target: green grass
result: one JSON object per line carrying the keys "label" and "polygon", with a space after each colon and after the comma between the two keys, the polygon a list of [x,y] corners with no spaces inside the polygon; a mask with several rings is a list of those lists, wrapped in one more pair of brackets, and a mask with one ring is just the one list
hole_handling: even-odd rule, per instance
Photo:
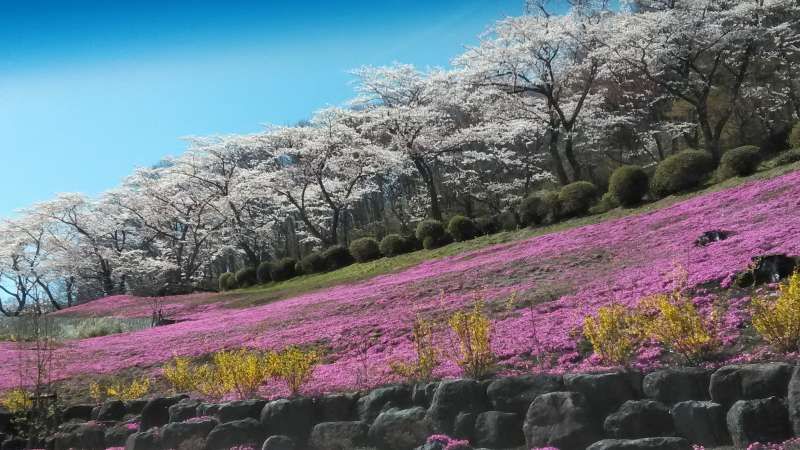
{"label": "green grass", "polygon": [[749,181],[772,178],[796,170],[800,169],[800,162],[784,166],[772,167],[772,161],[767,161],[760,166],[762,170],[751,176],[742,178],[732,178],[716,184],[707,184],[698,190],[668,197],[633,208],[617,208],[604,213],[567,220],[555,224],[533,228],[528,228],[479,237],[470,241],[455,243],[433,250],[422,250],[390,258],[385,258],[365,263],[357,263],[338,270],[326,273],[300,276],[283,282],[267,284],[223,293],[208,300],[225,302],[228,307],[247,307],[263,304],[330,287],[365,280],[377,276],[400,271],[426,261],[437,259],[483,248],[493,245],[517,241],[614,219],[651,212],[697,196],[737,186]]}

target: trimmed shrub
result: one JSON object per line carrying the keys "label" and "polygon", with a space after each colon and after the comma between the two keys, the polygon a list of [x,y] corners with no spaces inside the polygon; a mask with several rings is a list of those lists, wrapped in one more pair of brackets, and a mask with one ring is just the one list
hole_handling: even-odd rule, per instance
{"label": "trimmed shrub", "polygon": [[327,270],[336,270],[340,268],[345,267],[353,263],[353,258],[349,251],[346,247],[339,245],[335,245],[325,250],[322,254]]}
{"label": "trimmed shrub", "polygon": [[236,289],[236,283],[235,274],[231,272],[227,272],[219,275],[219,291],[225,291],[229,290]]}
{"label": "trimmed shrub", "polygon": [[790,133],[788,141],[790,148],[800,148],[800,121],[793,126],[793,127]]}
{"label": "trimmed shrub", "polygon": [[444,236],[445,232],[444,228],[441,222],[437,220],[424,220],[417,225],[416,234],[417,239],[423,242],[423,246],[426,239],[431,238],[430,242],[437,242]]}
{"label": "trimmed shrub", "polygon": [[519,214],[521,225],[526,226],[533,226],[541,224],[545,219],[545,213],[543,205],[543,198],[535,193],[528,196],[520,203],[518,215]]}
{"label": "trimmed shrub", "polygon": [[641,202],[648,190],[649,184],[649,180],[647,175],[643,169],[637,166],[628,165],[617,168],[612,174],[609,181],[609,188],[608,192],[618,204],[627,207],[634,206]]}
{"label": "trimmed shrub", "polygon": [[584,181],[578,181],[565,186],[559,191],[558,198],[561,209],[561,214],[565,217],[572,217],[582,215],[587,213],[598,197],[598,190],[594,184]]}
{"label": "trimmed shrub", "polygon": [[287,258],[283,258],[273,263],[270,272],[272,280],[276,281],[276,282],[288,280],[296,276],[296,260],[288,257]]}
{"label": "trimmed shrub", "polygon": [[448,233],[452,236],[455,241],[460,242],[474,239],[479,233],[474,221],[471,219],[460,215],[456,215],[451,218],[448,224]]}
{"label": "trimmed shrub", "polygon": [[267,261],[259,263],[257,270],[257,274],[258,282],[262,284],[268,283],[273,280],[270,273],[271,269],[271,263]]}
{"label": "trimmed shrub", "polygon": [[369,237],[365,237],[353,241],[349,247],[350,253],[353,256],[357,262],[362,263],[374,260],[382,257],[378,242],[373,238]]}
{"label": "trimmed shrub", "polygon": [[774,166],[778,166],[792,164],[800,161],[800,148],[795,148],[786,151],[782,153],[772,161]]}
{"label": "trimmed shrub", "polygon": [[606,192],[601,198],[598,203],[593,206],[589,210],[589,214],[601,214],[609,211],[620,206],[619,202],[617,200],[610,192]]}
{"label": "trimmed shrub", "polygon": [[756,172],[761,159],[759,147],[753,146],[745,146],[729,150],[722,155],[718,172],[719,179],[726,179],[734,177],[739,177],[748,176]]}
{"label": "trimmed shrub", "polygon": [[543,218],[542,223],[546,223],[549,224],[557,222],[561,216],[561,204],[558,193],[557,191],[542,191],[538,194],[542,200],[541,206],[542,210],[541,214]]}
{"label": "trimmed shrub", "polygon": [[409,252],[417,251],[423,249],[422,241],[421,241],[413,234],[403,236],[406,242],[407,248]]}
{"label": "trimmed shrub", "polygon": [[697,187],[708,175],[714,169],[714,163],[711,155],[704,151],[694,150],[686,150],[667,158],[659,164],[651,181],[651,191],[660,197],[664,197]]}
{"label": "trimmed shrub", "polygon": [[502,231],[516,231],[519,225],[517,215],[514,211],[509,210],[497,215],[495,220],[498,222],[499,226]]}
{"label": "trimmed shrub", "polygon": [[299,261],[300,273],[305,274],[311,274],[323,272],[325,271],[327,266],[325,260],[322,255],[318,252],[312,252],[307,255]]}
{"label": "trimmed shrub", "polygon": [[497,221],[494,217],[490,216],[486,216],[484,217],[480,217],[475,220],[475,224],[479,231],[483,235],[489,235],[497,233],[500,231],[500,227]]}
{"label": "trimmed shrub", "polygon": [[249,287],[255,285],[257,282],[257,272],[255,268],[251,267],[246,267],[241,269],[235,273],[235,278],[237,286],[244,288],[245,287]]}
{"label": "trimmed shrub", "polygon": [[409,243],[401,236],[397,234],[389,234],[382,239],[379,245],[380,253],[387,257],[392,257],[409,252]]}

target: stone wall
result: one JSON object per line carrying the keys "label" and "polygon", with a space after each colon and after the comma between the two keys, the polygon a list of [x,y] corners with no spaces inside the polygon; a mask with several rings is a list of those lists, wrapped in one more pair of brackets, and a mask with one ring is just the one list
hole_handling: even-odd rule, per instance
{"label": "stone wall", "polygon": [[692,444],[700,444],[708,448],[726,446],[745,448],[752,442],[781,442],[800,434],[800,369],[785,363],[727,366],[716,370],[686,368],[661,370],[645,375],[634,372],[591,374],[519,376],[483,381],[462,379],[412,386],[402,385],[382,387],[363,394],[342,393],[313,398],[299,398],[270,401],[251,400],[212,404],[181,396],[126,403],[111,401],[99,407],[77,405],[65,410],[60,432],[47,440],[47,449],[101,449],[124,445],[128,450],[194,449],[225,450],[244,444],[271,450],[338,450],[364,448],[384,450],[442,450],[439,444],[424,444],[430,435],[439,434],[469,440],[474,448],[503,449],[554,447],[564,450],[581,449],[690,449]]}

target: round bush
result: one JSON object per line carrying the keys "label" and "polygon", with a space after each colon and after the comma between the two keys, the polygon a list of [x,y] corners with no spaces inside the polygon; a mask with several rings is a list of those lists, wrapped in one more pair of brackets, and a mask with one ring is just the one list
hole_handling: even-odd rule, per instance
{"label": "round bush", "polygon": [[423,249],[422,241],[420,241],[413,233],[408,235],[404,235],[403,237],[406,243],[407,252],[411,252]]}
{"label": "round bush", "polygon": [[643,169],[637,166],[628,165],[617,168],[612,174],[609,181],[609,188],[608,192],[621,206],[630,207],[639,204],[647,192],[649,185],[649,180],[647,175]]}
{"label": "round bush", "polygon": [[318,252],[311,252],[299,261],[300,272],[304,274],[311,274],[323,272],[325,271],[327,266],[325,260],[322,255]]}
{"label": "round bush", "polygon": [[794,163],[800,161],[800,148],[795,148],[784,152],[774,159],[774,165],[777,166],[786,165]]}
{"label": "round bush", "polygon": [[259,264],[257,268],[257,278],[259,283],[264,284],[273,280],[270,273],[271,269],[271,262],[265,261]]}
{"label": "round bush", "polygon": [[348,249],[340,245],[335,245],[325,250],[322,254],[327,270],[335,270],[349,265],[353,263],[353,258]]}
{"label": "round bush", "polygon": [[589,213],[592,214],[601,214],[609,211],[620,206],[620,205],[616,198],[607,191],[596,204],[590,208]]}
{"label": "round bush", "polygon": [[417,239],[423,242],[423,247],[426,238],[431,237],[435,243],[444,236],[445,232],[444,228],[441,222],[436,220],[426,220],[419,223],[416,229],[416,235]]}
{"label": "round bush", "polygon": [[272,280],[276,281],[276,282],[288,280],[296,276],[296,260],[292,258],[283,258],[273,263],[270,272]]}
{"label": "round bush", "polygon": [[761,160],[759,147],[754,146],[745,146],[729,150],[722,155],[718,170],[718,174],[721,179],[727,179],[727,178],[748,176],[755,173]]}
{"label": "round bush", "polygon": [[793,127],[790,133],[788,142],[790,146],[790,148],[794,149],[796,148],[800,148],[800,121],[793,126]]}
{"label": "round bush", "polygon": [[461,242],[473,239],[479,234],[478,228],[476,227],[475,222],[471,219],[460,215],[456,215],[451,218],[449,222],[447,231],[453,238],[456,242]]}
{"label": "round bush", "polygon": [[237,286],[244,288],[245,287],[249,287],[255,285],[257,282],[257,272],[255,268],[251,267],[246,267],[241,269],[235,273],[235,278]]}
{"label": "round bush", "polygon": [[237,288],[236,287],[235,273],[230,272],[224,272],[219,277],[219,291],[225,291]]}
{"label": "round bush", "polygon": [[495,216],[495,220],[497,221],[499,226],[502,231],[516,231],[519,225],[517,215],[514,211],[508,210]]}
{"label": "round bush", "polygon": [[387,257],[392,257],[409,252],[409,246],[407,241],[401,236],[397,234],[389,234],[382,239],[379,245],[380,253]]}
{"label": "round bush", "polygon": [[350,253],[355,259],[358,262],[362,263],[374,260],[379,258],[382,256],[378,242],[373,238],[369,237],[365,237],[353,241],[349,247]]}
{"label": "round bush", "polygon": [[475,220],[475,223],[481,235],[489,235],[497,233],[500,231],[500,227],[498,223],[493,216],[486,216],[484,217],[480,217]]}
{"label": "round bush", "polygon": [[651,189],[656,196],[664,197],[697,187],[708,175],[714,169],[714,163],[710,154],[704,151],[694,150],[686,150],[667,158],[659,164],[651,181]]}
{"label": "round bush", "polygon": [[572,217],[582,215],[587,213],[598,197],[598,190],[594,184],[584,181],[578,181],[562,187],[558,194],[558,198],[561,209],[561,214],[565,217]]}
{"label": "round bush", "polygon": [[544,210],[542,197],[536,194],[532,194],[524,198],[519,207],[518,212],[522,226],[533,226],[541,224],[546,218],[542,216],[546,213]]}

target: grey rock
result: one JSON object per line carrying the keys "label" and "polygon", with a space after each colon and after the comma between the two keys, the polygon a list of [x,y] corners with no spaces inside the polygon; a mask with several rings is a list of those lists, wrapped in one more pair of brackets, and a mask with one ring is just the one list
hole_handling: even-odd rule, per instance
{"label": "grey rock", "polygon": [[366,423],[359,421],[347,421],[345,422],[323,422],[316,425],[312,430],[309,440],[309,447],[314,450],[349,450],[367,445],[367,440],[369,427]]}
{"label": "grey rock", "polygon": [[725,412],[722,406],[716,403],[708,401],[687,401],[678,403],[672,407],[671,412],[677,434],[687,439],[693,443],[699,444],[709,447],[714,447],[728,444],[730,440],[725,423]]}
{"label": "grey rock", "polygon": [[793,430],[795,435],[800,436],[800,366],[794,368],[792,377],[788,386],[787,401],[788,403],[789,415]]}
{"label": "grey rock", "polygon": [[555,447],[563,450],[582,449],[601,438],[598,420],[593,415],[588,402],[583,394],[576,392],[555,392],[538,396],[532,403],[526,415],[523,428],[527,445],[531,447]]}
{"label": "grey rock", "polygon": [[564,376],[565,391],[579,392],[584,395],[592,411],[599,416],[604,416],[615,410],[623,403],[628,400],[635,400],[638,396],[635,378],[624,372],[616,372],[601,374],[573,374]]}
{"label": "grey rock", "polygon": [[411,406],[411,391],[410,386],[400,385],[375,389],[359,399],[357,403],[357,411],[359,419],[370,424],[381,412],[391,408],[405,408]]}
{"label": "grey rock", "polygon": [[126,442],[125,449],[128,450],[161,450],[161,438],[160,429],[156,428],[148,429],[150,430],[135,433],[129,436]]}
{"label": "grey rock", "polygon": [[710,386],[711,400],[728,408],[737,400],[761,399],[773,396],[780,397],[786,397],[790,378],[792,374],[792,367],[785,363],[767,363],[763,364],[739,365],[726,366],[719,369],[711,375]]}
{"label": "grey rock", "polygon": [[757,442],[767,443],[772,442],[781,442],[792,436],[786,404],[784,400],[776,397],[771,397],[766,399],[748,400],[740,400],[734,403],[728,412],[726,419],[728,430],[735,447],[745,448],[752,443]]}
{"label": "grey rock", "polygon": [[651,400],[628,400],[618,410],[607,417],[604,422],[604,429],[607,436],[620,439],[637,439],[655,436],[670,436],[674,434],[673,421],[668,408],[661,403]]}
{"label": "grey rock", "polygon": [[105,443],[107,447],[124,447],[129,436],[137,432],[139,427],[135,427],[128,423],[121,423],[105,429]]}
{"label": "grey rock", "polygon": [[146,431],[153,427],[157,427],[162,426],[169,422],[169,407],[188,397],[184,396],[175,396],[173,397],[168,397],[156,398],[148,401],[142,410],[140,425],[140,430]]}
{"label": "grey rock", "polygon": [[298,450],[294,442],[290,437],[281,435],[276,435],[268,438],[264,443],[261,450]]}
{"label": "grey rock", "polygon": [[162,429],[162,445],[166,448],[178,448],[180,444],[192,440],[205,439],[216,426],[219,425],[219,421],[210,417],[208,418],[194,419],[184,422],[172,422],[166,425]]}
{"label": "grey rock", "polygon": [[560,376],[546,375],[527,375],[529,376],[507,377],[498,379],[491,382],[487,389],[487,395],[493,409],[498,411],[513,412],[523,416],[535,398],[539,395],[563,390],[563,380]]}
{"label": "grey rock", "polygon": [[189,399],[184,399],[168,407],[168,422],[182,422],[197,416],[197,409],[200,404],[199,400]]}
{"label": "grey rock", "polygon": [[317,399],[317,417],[320,422],[325,422],[348,421],[355,418],[355,406],[358,399],[358,394],[352,393],[338,393],[323,396]]}
{"label": "grey rock", "polygon": [[265,400],[253,399],[248,400],[236,401],[221,404],[216,415],[222,423],[249,418],[259,419],[262,411],[267,402]]}
{"label": "grey rock", "polygon": [[645,396],[668,405],[672,405],[679,402],[691,400],[709,400],[709,384],[711,376],[711,371],[703,368],[678,368],[655,371],[645,376],[643,382],[643,390]]}
{"label": "grey rock", "polygon": [[[71,405],[62,411],[62,421],[66,422],[72,420],[87,421],[91,419],[91,415],[94,405],[88,404]],[[3,431],[3,409],[0,407],[0,431]]]}
{"label": "grey rock", "polygon": [[207,437],[206,450],[227,450],[234,446],[241,445],[251,445],[261,443],[266,437],[266,433],[258,420],[249,418],[241,420],[218,424],[210,432]]}
{"label": "grey rock", "polygon": [[102,421],[119,421],[123,419],[127,411],[124,402],[117,400],[106,401],[100,408],[97,414],[97,420]]}
{"label": "grey rock", "polygon": [[479,414],[475,423],[475,445],[484,447],[495,448],[503,448],[519,446],[525,443],[525,437],[522,431],[522,419],[518,414],[514,413],[498,411],[490,411]]}
{"label": "grey rock", "polygon": [[655,437],[653,438],[647,438],[631,440],[608,439],[597,442],[589,446],[587,450],[691,450],[691,445],[686,439],[675,437]]}
{"label": "grey rock", "polygon": [[415,407],[410,409],[402,410],[394,408],[380,414],[370,427],[368,434],[370,444],[377,447],[381,450],[411,450],[425,443],[429,435],[433,434],[431,425],[427,419],[425,410],[419,407]]}
{"label": "grey rock", "polygon": [[488,400],[484,386],[475,380],[465,379],[458,380],[447,380],[440,383],[434,395],[426,417],[433,427],[434,433],[452,434],[455,423],[455,419],[459,413],[466,412],[479,413],[489,409]]}
{"label": "grey rock", "polygon": [[306,441],[313,425],[315,421],[314,402],[308,398],[297,398],[295,399],[282,399],[273,401],[266,404],[261,413],[260,419],[267,436],[276,435],[285,435],[290,437],[298,443],[302,443]]}

